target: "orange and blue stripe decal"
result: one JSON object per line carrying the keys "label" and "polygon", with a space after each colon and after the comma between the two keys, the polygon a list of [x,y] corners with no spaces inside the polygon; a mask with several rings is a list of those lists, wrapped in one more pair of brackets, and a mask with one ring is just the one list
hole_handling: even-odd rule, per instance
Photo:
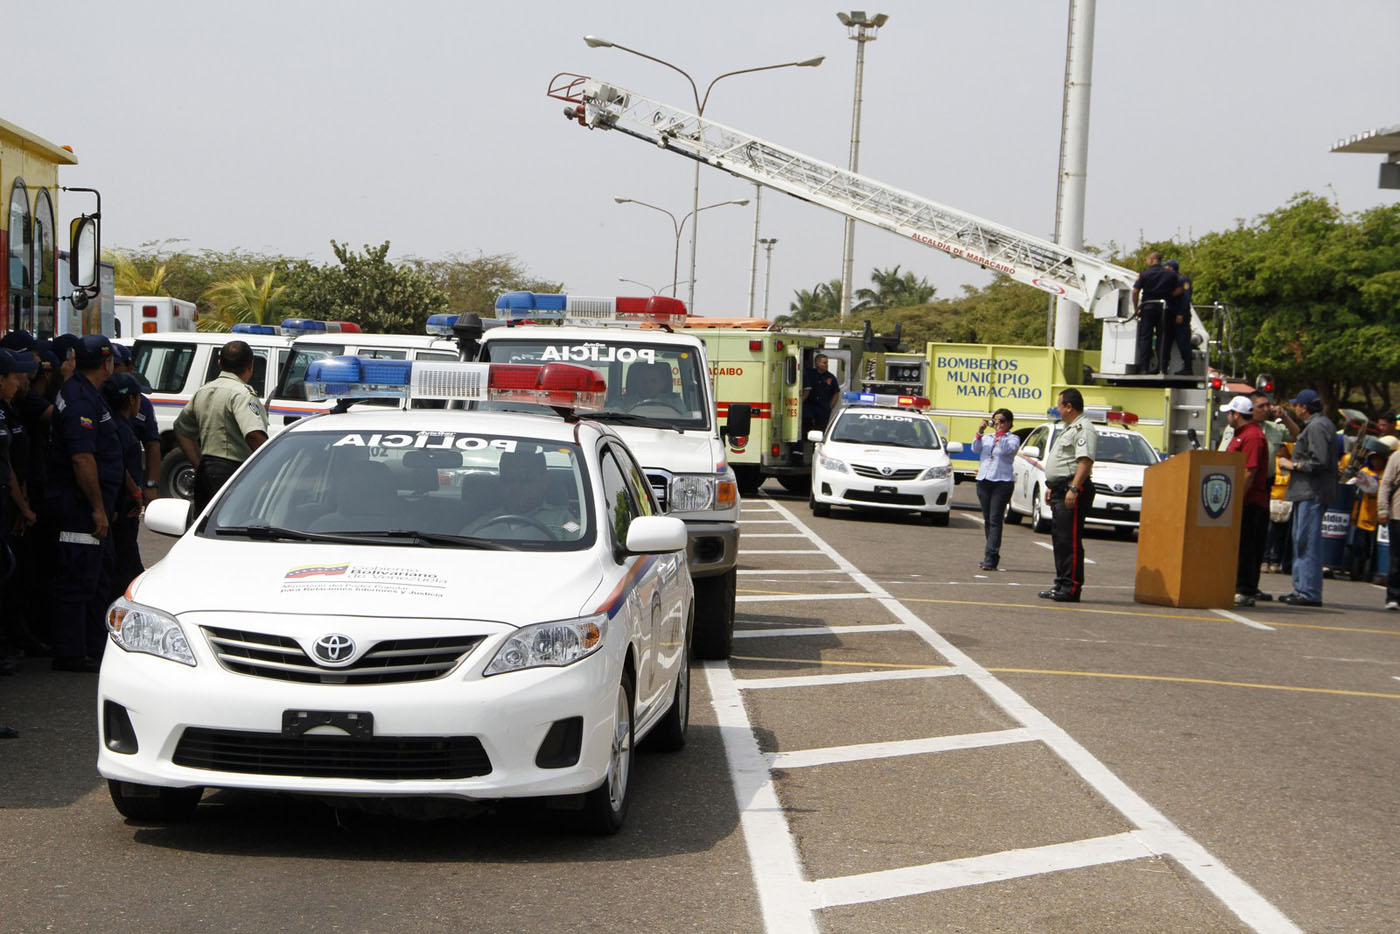
{"label": "orange and blue stripe decal", "polygon": [[609,619],[613,618],[625,603],[627,596],[658,559],[655,554],[634,559],[632,565],[610,593],[593,612],[594,615],[606,612]]}

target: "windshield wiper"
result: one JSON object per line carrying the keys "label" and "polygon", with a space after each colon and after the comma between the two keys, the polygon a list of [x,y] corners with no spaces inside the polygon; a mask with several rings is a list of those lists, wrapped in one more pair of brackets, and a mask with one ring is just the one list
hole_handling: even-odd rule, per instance
{"label": "windshield wiper", "polygon": [[266,525],[248,525],[246,526],[228,526],[216,528],[214,534],[229,536],[238,535],[262,540],[313,541],[344,542],[343,536],[336,534],[311,532]]}
{"label": "windshield wiper", "polygon": [[502,550],[513,551],[520,550],[513,545],[491,539],[472,536],[427,532],[405,529],[392,530],[357,530],[338,533],[347,537],[360,538],[385,538],[403,540],[404,544],[427,545],[450,545],[491,550]]}
{"label": "windshield wiper", "polygon": [[656,418],[629,413],[613,412],[594,412],[592,413],[580,413],[581,417],[594,421],[614,423],[622,423],[639,426],[673,430],[682,434],[685,430],[673,424]]}

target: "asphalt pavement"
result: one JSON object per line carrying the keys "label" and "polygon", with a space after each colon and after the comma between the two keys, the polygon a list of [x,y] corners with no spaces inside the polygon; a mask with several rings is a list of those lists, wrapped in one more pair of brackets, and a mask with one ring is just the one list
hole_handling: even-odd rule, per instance
{"label": "asphalt pavement", "polygon": [[[422,821],[296,798],[209,791],[191,823],[147,826],[120,818],[95,772],[94,677],[50,672],[42,659],[0,682],[0,718],[21,728],[21,738],[0,743],[0,931],[275,930],[345,931],[414,930],[995,931],[1391,931],[1400,912],[1400,784],[1394,780],[1400,737],[1400,615],[1382,612],[1382,591],[1368,584],[1327,580],[1322,609],[1264,603],[1241,612],[1153,607],[1132,602],[1135,542],[1091,531],[1084,602],[1073,606],[1036,599],[1053,576],[1048,536],[1008,526],[1000,572],[978,571],[983,532],[969,485],[959,487],[949,528],[839,510],[822,520],[771,484],[743,504],[738,636],[732,660],[696,669],[690,742],[682,752],[639,757],[628,824],[616,838],[586,837],[569,828],[567,814],[525,804]],[[148,562],[171,541],[142,533]],[[1287,577],[1265,574],[1263,586],[1285,593]]]}

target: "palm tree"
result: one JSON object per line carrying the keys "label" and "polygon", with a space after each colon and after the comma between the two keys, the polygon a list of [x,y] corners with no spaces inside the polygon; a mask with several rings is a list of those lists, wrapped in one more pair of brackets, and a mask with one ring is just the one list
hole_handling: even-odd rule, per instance
{"label": "palm tree", "polygon": [[804,289],[795,291],[795,298],[790,304],[790,314],[781,316],[777,319],[780,323],[795,324],[840,317],[840,279],[832,279],[827,282],[819,283],[811,290]]}
{"label": "palm tree", "polygon": [[167,268],[165,264],[155,267],[149,276],[143,274],[130,257],[119,251],[112,251],[109,255],[114,267],[114,289],[116,294],[140,296],[155,296],[163,294],[164,283],[167,273]]}
{"label": "palm tree", "polygon": [[892,269],[882,270],[878,268],[872,270],[871,279],[874,289],[864,288],[855,291],[857,303],[853,305],[853,311],[870,311],[921,305],[933,299],[937,289],[925,279],[917,277],[910,271],[900,276],[898,265]]}
{"label": "palm tree", "polygon": [[250,274],[221,281],[210,286],[203,297],[213,306],[210,311],[201,314],[199,324],[200,330],[215,331],[229,331],[233,324],[244,322],[260,324],[276,324],[284,314],[283,296],[287,289],[286,285],[274,285],[276,270],[269,270],[259,282]]}

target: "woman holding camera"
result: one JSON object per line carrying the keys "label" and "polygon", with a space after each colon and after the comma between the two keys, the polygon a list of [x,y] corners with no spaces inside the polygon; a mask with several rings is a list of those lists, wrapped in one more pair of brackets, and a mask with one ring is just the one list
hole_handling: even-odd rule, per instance
{"label": "woman holding camera", "polygon": [[[1012,434],[1013,414],[1006,408],[995,410],[990,420],[983,419],[970,449],[979,456],[979,466],[976,478],[977,492],[984,520],[985,540],[984,556],[979,566],[983,570],[997,570],[1004,519],[1013,484],[1012,462],[1020,444],[1020,438]],[[991,436],[986,436],[990,426]]]}

